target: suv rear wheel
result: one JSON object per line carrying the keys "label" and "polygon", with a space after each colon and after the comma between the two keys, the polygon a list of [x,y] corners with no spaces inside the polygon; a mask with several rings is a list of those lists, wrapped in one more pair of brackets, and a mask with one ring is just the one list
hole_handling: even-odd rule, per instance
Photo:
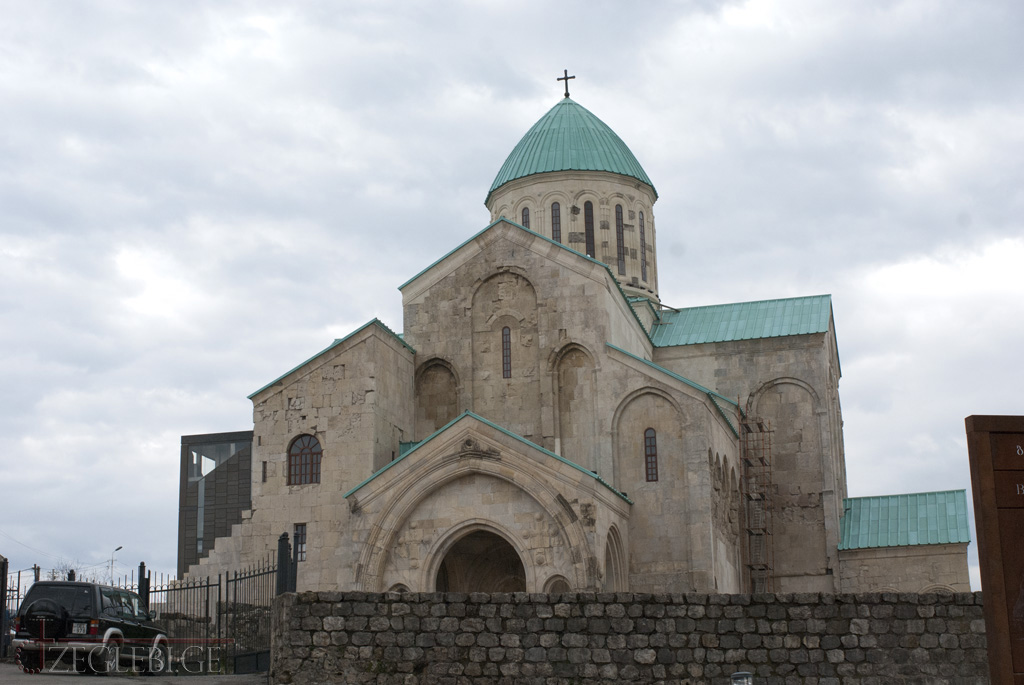
{"label": "suv rear wheel", "polygon": [[68,611],[55,601],[47,598],[35,600],[27,609],[24,616],[27,630],[29,634],[38,639],[61,639],[67,634],[68,626]]}

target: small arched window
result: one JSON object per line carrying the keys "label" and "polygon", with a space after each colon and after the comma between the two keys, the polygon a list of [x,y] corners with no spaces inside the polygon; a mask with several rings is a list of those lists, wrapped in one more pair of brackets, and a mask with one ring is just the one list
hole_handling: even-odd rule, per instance
{"label": "small arched window", "polygon": [[646,477],[646,481],[651,482],[658,481],[658,465],[657,444],[656,431],[652,428],[647,428],[644,433],[645,467]]}
{"label": "small arched window", "polygon": [[295,485],[315,483],[320,483],[322,450],[320,444],[316,438],[310,435],[302,435],[294,440],[289,450],[288,485]]}
{"label": "small arched window", "polygon": [[530,219],[529,208],[524,207],[522,210],[522,215],[521,225],[527,228],[531,227],[530,226]]}
{"label": "small arched window", "polygon": [[618,274],[623,276],[626,272],[626,252],[624,235],[623,212],[621,205],[616,205],[615,210],[616,231],[617,251],[617,256]]}
{"label": "small arched window", "polygon": [[639,212],[639,232],[640,248],[641,270],[641,276],[643,281],[647,282],[647,269],[646,250],[645,229],[644,216],[643,212]]}
{"label": "small arched window", "polygon": [[506,326],[502,330],[502,368],[503,378],[511,378],[512,365],[511,360],[511,333],[510,328]]}
{"label": "small arched window", "polygon": [[552,239],[557,242],[561,242],[560,210],[560,205],[557,201],[551,204],[551,217]]}
{"label": "small arched window", "polygon": [[587,201],[584,205],[585,247],[587,256],[594,257],[596,252],[595,243],[593,205],[591,201]]}

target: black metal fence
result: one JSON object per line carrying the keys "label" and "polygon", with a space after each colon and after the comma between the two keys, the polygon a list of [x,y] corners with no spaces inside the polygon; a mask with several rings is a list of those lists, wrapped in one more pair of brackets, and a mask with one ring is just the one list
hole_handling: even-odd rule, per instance
{"label": "black metal fence", "polygon": [[[209,577],[179,579],[147,572],[144,562],[137,571],[112,583],[137,592],[147,608],[164,629],[169,639],[172,665],[180,672],[203,673],[213,670],[240,673],[269,671],[271,609],[275,595],[295,590],[296,561],[292,555],[287,533],[279,537],[277,553],[244,569]],[[0,620],[14,616],[28,588],[37,576],[8,575],[4,559],[0,556],[0,582],[3,600],[0,605],[7,610]],[[6,639],[8,635],[7,625],[2,625],[0,635]],[[0,657],[4,656],[4,646],[0,646]]]}

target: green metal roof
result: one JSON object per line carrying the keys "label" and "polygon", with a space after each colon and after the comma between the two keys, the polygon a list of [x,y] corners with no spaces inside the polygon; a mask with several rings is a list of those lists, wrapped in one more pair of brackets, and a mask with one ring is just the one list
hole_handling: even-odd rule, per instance
{"label": "green metal roof", "polygon": [[406,348],[415,355],[416,351],[409,344],[405,342],[402,336],[396,333],[377,318],[374,318],[348,335],[343,338],[335,339],[332,344],[264,386],[249,395],[247,399],[251,399],[260,393],[276,384],[288,376],[332,349],[343,343],[371,325],[375,325],[394,337]]}
{"label": "green metal roof", "polygon": [[594,471],[589,470],[510,431],[470,411],[466,411],[423,440],[414,444],[397,458],[386,465],[344,494],[343,497],[347,498],[378,477],[386,471],[413,454],[424,445],[428,443],[457,423],[468,417],[485,424],[512,438],[589,476],[626,502],[632,504],[633,502],[628,496],[618,490]]}
{"label": "green metal roof", "polygon": [[948,491],[904,494],[844,499],[844,513],[841,523],[841,538],[838,548],[841,550],[971,542],[965,489]]}
{"label": "green metal roof", "polygon": [[486,204],[495,190],[513,180],[540,173],[573,170],[611,172],[639,180],[654,189],[653,184],[631,151],[612,129],[589,111],[569,98],[564,98],[543,116],[524,136],[512,151],[499,171],[487,195]]}
{"label": "green metal roof", "polygon": [[706,306],[662,311],[660,320],[652,326],[651,339],[655,346],[662,347],[777,337],[828,332],[832,310],[830,295],[814,296]]}

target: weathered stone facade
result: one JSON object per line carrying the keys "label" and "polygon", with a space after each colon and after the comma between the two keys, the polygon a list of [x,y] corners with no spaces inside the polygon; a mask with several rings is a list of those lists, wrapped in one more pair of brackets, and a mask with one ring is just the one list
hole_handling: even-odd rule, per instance
{"label": "weathered stone facade", "polygon": [[919,592],[956,591],[960,592],[969,590],[966,548],[966,544],[934,545],[848,550],[840,551],[842,575],[840,584],[851,592],[866,591],[893,591],[897,588],[913,588]]}
{"label": "weathered stone facade", "polygon": [[[591,114],[568,101],[575,114],[557,134],[537,137],[537,144],[577,138],[607,145],[589,164],[543,171],[506,164],[486,203],[494,222],[401,286],[404,323],[401,336],[374,320],[253,394],[252,505],[189,573],[199,575],[235,569],[275,551],[280,533],[300,535],[299,588],[314,590],[559,590],[738,593],[754,589],[753,573],[763,571],[774,591],[842,591],[844,579],[865,590],[877,579],[868,572],[844,573],[838,547],[846,481],[838,387],[840,365],[829,297],[727,305],[710,319],[695,307],[691,325],[658,300],[654,205],[658,195],[624,143]],[[757,493],[742,433],[752,420],[771,428],[770,481]],[[752,500],[767,502],[771,530],[758,527],[748,509]],[[752,538],[773,544],[764,567],[748,546]],[[320,451],[297,456],[291,452],[300,441]],[[529,230],[502,217],[525,220],[528,209]],[[584,151],[574,147],[563,158],[578,158]]]}
{"label": "weathered stone facade", "polygon": [[684,685],[718,685],[736,671],[751,671],[760,685],[918,684],[979,685],[989,682],[984,618],[980,594],[873,594],[645,595],[624,593],[510,594],[379,594],[323,592],[286,595],[277,599],[274,612],[272,682],[298,685],[328,683],[420,684],[509,683],[524,685],[643,683],[663,682]]}

